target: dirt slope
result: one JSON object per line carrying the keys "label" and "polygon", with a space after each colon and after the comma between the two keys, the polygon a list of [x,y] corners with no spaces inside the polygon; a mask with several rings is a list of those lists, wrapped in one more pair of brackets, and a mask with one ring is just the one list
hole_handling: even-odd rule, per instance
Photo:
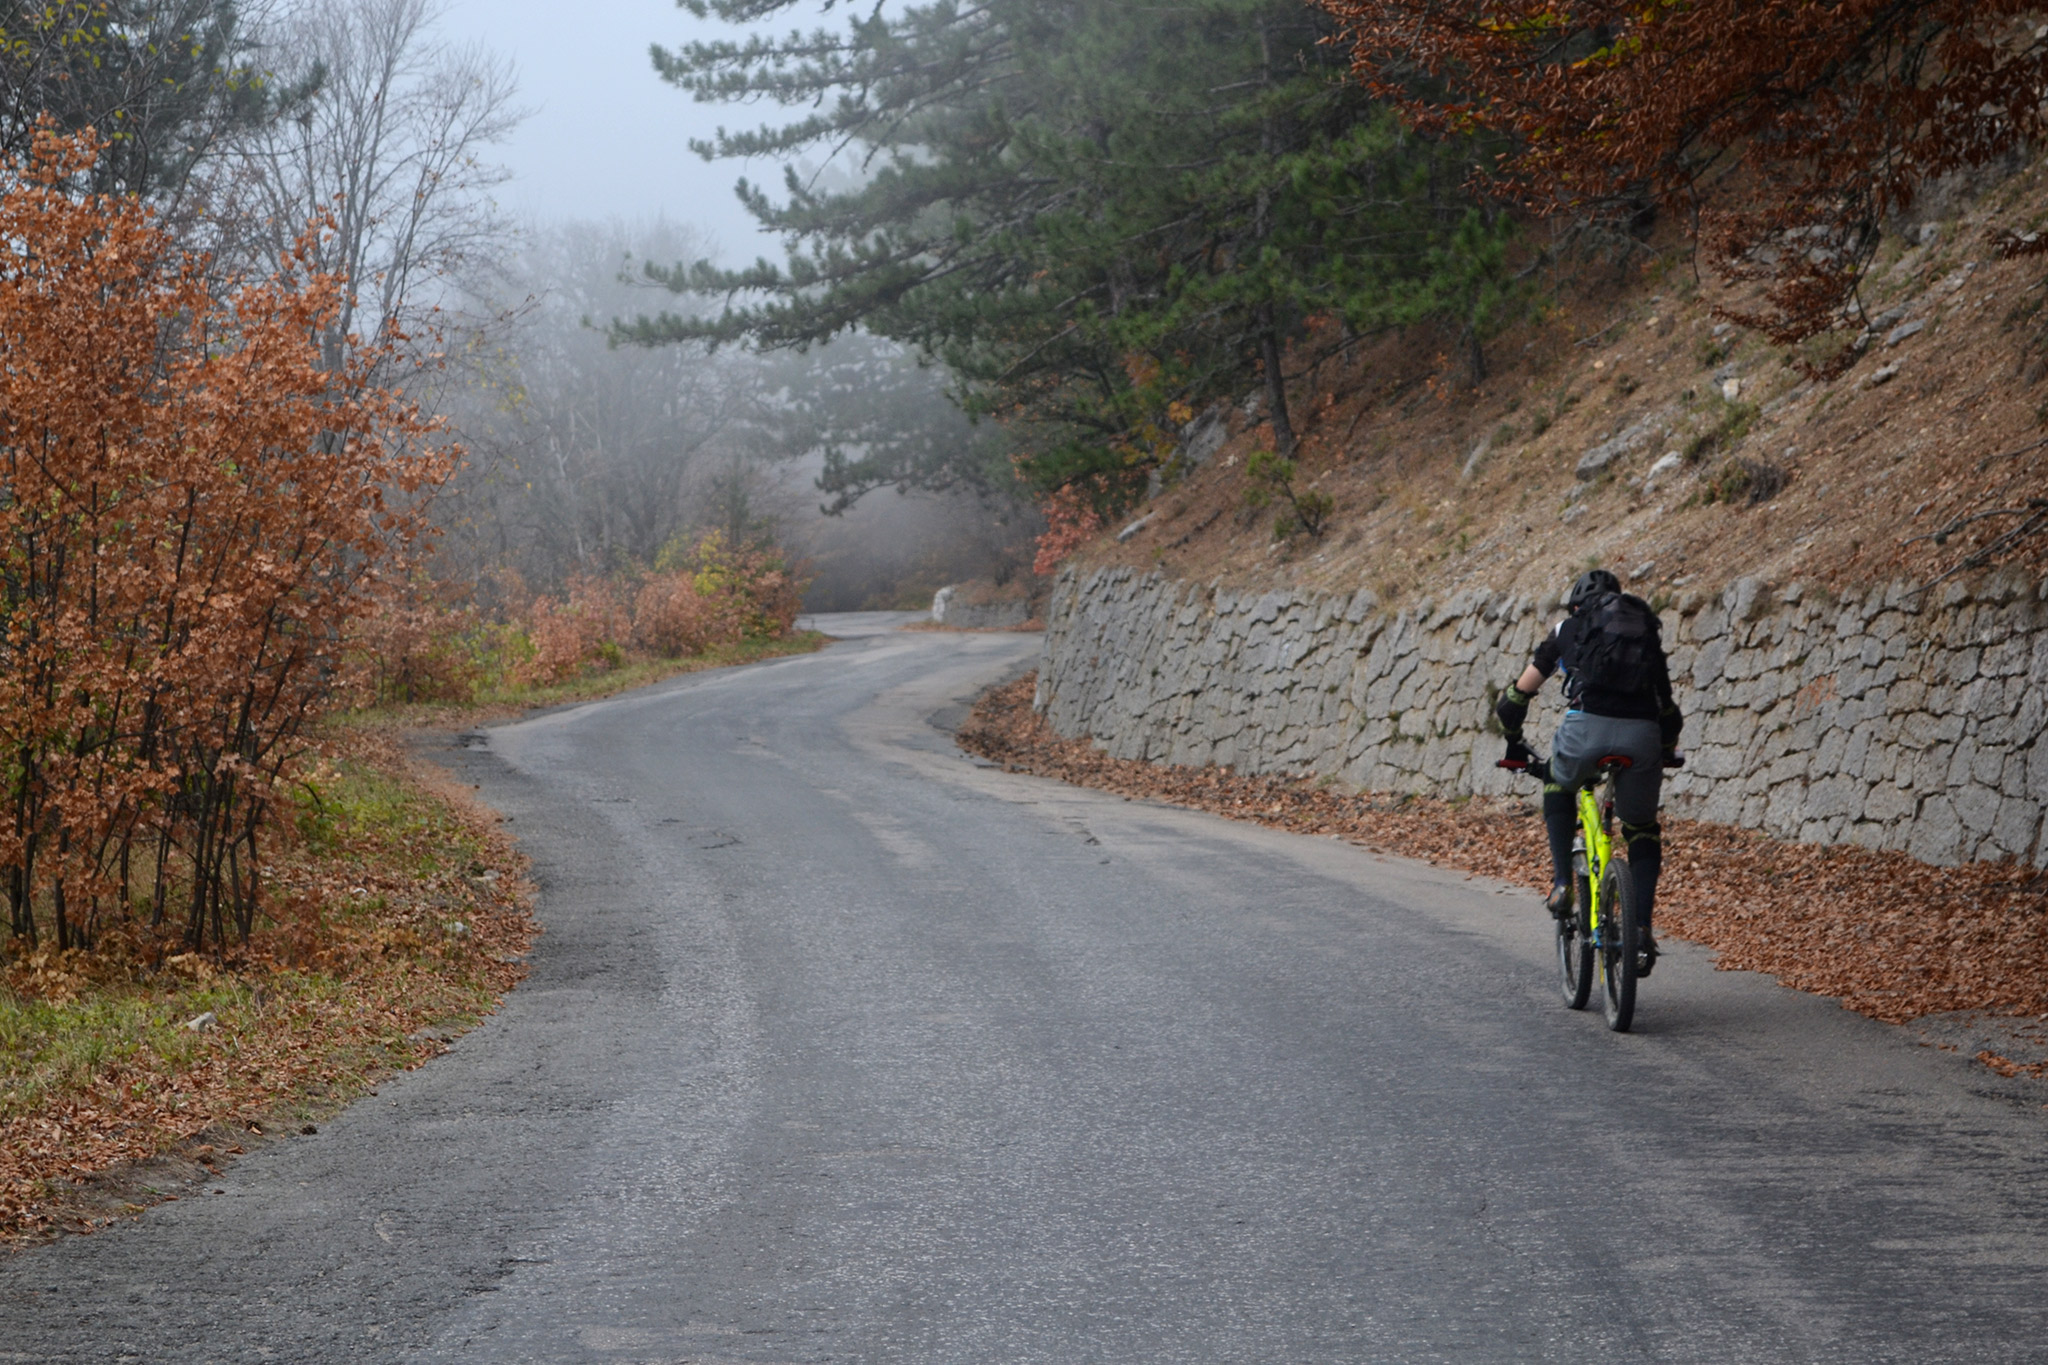
{"label": "dirt slope", "polygon": [[[1206,464],[1132,514],[1152,519],[1121,544],[1106,533],[1082,560],[1160,568],[1178,577],[1349,589],[1365,583],[1389,599],[1465,586],[1554,588],[1594,561],[1617,570],[1648,596],[1674,598],[1747,574],[1824,586],[1938,578],[2026,517],[1992,515],[1937,543],[1931,535],[1960,518],[2027,505],[2048,471],[2044,258],[2001,261],[1992,238],[2048,220],[2048,176],[2039,164],[1988,191],[1950,217],[1891,237],[1862,291],[1870,328],[1857,363],[1833,382],[1806,381],[1794,354],[1717,318],[1714,307],[1742,307],[1744,296],[1696,281],[1682,243],[1623,267],[1585,268],[1557,290],[1565,303],[1489,346],[1494,374],[1475,390],[1461,384],[1450,361],[1412,338],[1378,340],[1301,378],[1293,393],[1303,437],[1300,482],[1330,494],[1337,507],[1326,535],[1275,540],[1272,514],[1246,508],[1245,458],[1272,438],[1253,411],[1228,410],[1230,441]],[[2040,576],[2043,546],[2032,539],[2001,559]]]}

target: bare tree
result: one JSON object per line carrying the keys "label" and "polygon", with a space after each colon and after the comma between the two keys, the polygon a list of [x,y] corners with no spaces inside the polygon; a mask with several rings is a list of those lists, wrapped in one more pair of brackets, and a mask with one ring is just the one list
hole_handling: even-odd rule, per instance
{"label": "bare tree", "polygon": [[217,211],[240,217],[251,233],[244,250],[268,270],[287,269],[305,224],[324,213],[333,225],[315,247],[314,267],[346,274],[354,295],[322,341],[329,365],[341,364],[351,333],[373,343],[432,334],[444,320],[459,283],[497,266],[511,232],[490,194],[509,174],[485,159],[488,148],[508,135],[522,117],[509,64],[479,47],[448,44],[433,31],[440,9],[434,0],[298,0],[272,19],[263,46],[264,61],[283,85],[304,91],[289,114],[252,130],[236,147],[232,193]]}
{"label": "bare tree", "polygon": [[701,348],[614,348],[592,324],[639,305],[644,289],[628,281],[637,260],[699,249],[692,234],[664,223],[637,230],[618,224],[570,223],[528,234],[497,290],[480,305],[486,313],[520,309],[520,322],[474,366],[447,406],[470,451],[470,462],[444,512],[452,570],[475,573],[487,564],[510,564],[538,585],[553,585],[572,573],[606,573],[633,564],[650,564],[677,535],[730,519],[735,488],[760,500],[750,468],[795,453],[785,431],[783,387],[771,362],[739,353],[709,355]]}

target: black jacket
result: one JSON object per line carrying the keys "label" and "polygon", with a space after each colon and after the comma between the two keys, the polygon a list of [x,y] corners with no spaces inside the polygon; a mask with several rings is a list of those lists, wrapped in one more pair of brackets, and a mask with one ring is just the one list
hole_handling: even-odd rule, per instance
{"label": "black jacket", "polygon": [[1659,721],[1665,747],[1675,747],[1684,721],[1673,697],[1668,660],[1660,644],[1655,650],[1648,682],[1640,691],[1631,693],[1586,686],[1572,675],[1580,622],[1577,617],[1568,616],[1537,646],[1531,663],[1547,679],[1562,666],[1567,708],[1605,717]]}

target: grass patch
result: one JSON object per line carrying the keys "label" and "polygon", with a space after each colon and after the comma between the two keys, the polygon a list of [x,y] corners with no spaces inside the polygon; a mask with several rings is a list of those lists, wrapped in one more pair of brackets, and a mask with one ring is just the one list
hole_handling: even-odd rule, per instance
{"label": "grass patch", "polygon": [[827,637],[802,632],[714,646],[684,659],[622,658],[617,667],[548,685],[490,684],[475,703],[411,703],[355,712],[328,726],[325,742],[291,774],[292,814],[267,858],[265,912],[252,939],[223,957],[194,955],[140,923],[112,931],[89,954],[0,944],[0,1243],[88,1228],[166,1195],[146,1181],[129,1181],[120,1200],[94,1197],[116,1172],[172,1167],[166,1187],[206,1176],[220,1158],[262,1135],[293,1132],[373,1089],[381,1077],[422,1064],[487,1015],[525,972],[520,960],[535,936],[521,860],[492,815],[408,760],[396,736],[407,726],[472,722],[539,707],[597,699],[685,673],[816,651]]}
{"label": "grass patch", "polygon": [[743,639],[735,643],[712,646],[699,654],[674,659],[627,656],[617,668],[581,675],[554,684],[521,684],[500,680],[480,689],[475,702],[432,702],[390,703],[353,712],[340,719],[346,725],[397,726],[432,726],[506,717],[527,710],[602,699],[683,674],[814,652],[830,638],[817,631],[795,631],[779,637]]}
{"label": "grass patch", "polygon": [[1754,403],[1728,400],[1717,391],[1710,391],[1703,414],[1703,421],[1683,445],[1683,457],[1689,463],[1697,463],[1715,452],[1731,450],[1744,440],[1760,415],[1760,408]]}
{"label": "grass patch", "polygon": [[190,954],[138,927],[86,954],[41,950],[0,960],[0,1240],[30,1239],[105,1220],[88,1195],[97,1172],[172,1155],[193,1170],[192,1151],[211,1163],[219,1136],[278,1132],[322,1116],[375,1086],[379,1077],[424,1063],[488,1013],[524,972],[519,960],[534,938],[520,860],[491,817],[410,765],[394,741],[374,733],[342,732],[298,774],[298,807],[289,844],[272,855],[268,912],[249,944],[223,959]]}

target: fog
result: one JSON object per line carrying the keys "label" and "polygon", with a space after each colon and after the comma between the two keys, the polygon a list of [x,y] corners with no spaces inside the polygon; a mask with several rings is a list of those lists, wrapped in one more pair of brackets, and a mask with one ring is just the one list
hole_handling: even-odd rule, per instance
{"label": "fog", "polygon": [[441,577],[486,583],[509,572],[523,589],[557,589],[577,575],[603,576],[642,569],[714,532],[737,544],[777,546],[815,575],[806,605],[815,611],[919,605],[946,583],[982,576],[1008,580],[1029,560],[1036,518],[1006,489],[938,494],[881,487],[854,497],[818,488],[829,452],[854,461],[891,442],[933,447],[988,439],[948,399],[943,372],[921,366],[906,348],[855,333],[803,353],[615,344],[605,331],[611,321],[683,303],[638,278],[641,263],[686,258],[702,247],[701,231],[675,222],[571,222],[528,224],[471,309],[501,320],[486,341],[458,360],[439,401],[467,453],[466,466],[439,500]]}

